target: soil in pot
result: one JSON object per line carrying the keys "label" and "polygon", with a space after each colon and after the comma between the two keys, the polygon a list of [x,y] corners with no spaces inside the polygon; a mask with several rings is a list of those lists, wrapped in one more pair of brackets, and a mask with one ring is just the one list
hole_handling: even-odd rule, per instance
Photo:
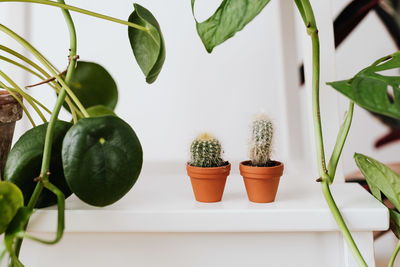
{"label": "soil in pot", "polygon": [[187,172],[190,177],[195,198],[198,202],[217,202],[221,201],[225,186],[227,178],[230,172],[231,164],[227,162],[225,165],[218,167],[197,167],[186,164]]}
{"label": "soil in pot", "polygon": [[252,166],[250,161],[245,161],[240,163],[240,172],[243,177],[248,197],[250,201],[258,203],[265,203],[274,202],[277,192],[280,180],[283,173],[284,167],[283,163],[277,161],[273,161],[266,166],[262,167],[256,166]]}
{"label": "soil in pot", "polygon": [[12,140],[15,128],[15,124],[17,120],[21,119],[22,115],[22,108],[16,99],[6,91],[0,91],[0,174],[3,175],[4,168],[7,158],[9,152],[11,148]]}

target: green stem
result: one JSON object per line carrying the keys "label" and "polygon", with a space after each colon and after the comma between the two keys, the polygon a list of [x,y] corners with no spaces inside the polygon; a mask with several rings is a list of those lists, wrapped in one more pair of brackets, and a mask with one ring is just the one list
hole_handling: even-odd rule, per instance
{"label": "green stem", "polygon": [[354,257],[360,266],[367,266],[367,265],[354,241],[332,196],[330,191],[329,184],[330,178],[327,172],[325,160],[320,112],[319,90],[320,76],[320,51],[318,31],[312,7],[309,0],[301,0],[296,2],[300,8],[300,12],[304,11],[305,20],[305,24],[307,28],[307,33],[311,36],[313,53],[312,99],[312,104],[314,126],[314,130],[317,152],[317,161],[319,172],[322,182],[321,182],[323,194],[334,218],[343,236],[354,256]]}
{"label": "green stem", "polygon": [[[58,75],[58,73],[52,66],[45,57],[28,42],[9,28],[1,24],[0,25],[0,31],[2,31],[11,37],[18,42],[25,48],[30,52],[45,66],[68,93],[68,94],[73,101],[74,102],[85,117],[89,117],[89,115],[79,100],[72,91],[62,78]],[[71,62],[70,66],[72,64],[72,60]],[[75,65],[72,66],[75,67]]]}
{"label": "green stem", "polygon": [[336,169],[346,140],[348,135],[348,134],[352,121],[354,109],[354,102],[350,100],[349,108],[346,115],[345,119],[341,127],[337,137],[336,143],[329,161],[328,166],[328,175],[330,179],[329,181],[330,185],[333,181],[336,173]]}
{"label": "green stem", "polygon": [[[39,101],[33,97],[28,94],[26,94],[25,93],[24,98],[28,98],[40,107],[49,114],[51,114],[51,111],[44,105]],[[5,86],[4,87],[0,85],[0,88],[4,89],[8,91],[17,92],[17,90],[11,87]]]}
{"label": "green stem", "polygon": [[36,125],[31,115],[26,107],[21,100],[13,91],[9,89],[9,87],[4,84],[4,83],[0,81],[0,86],[8,91],[13,97],[21,106],[23,110],[27,116],[33,127],[37,126]]}
{"label": "green stem", "polygon": [[0,76],[4,78],[13,88],[15,88],[18,93],[28,101],[28,102],[33,108],[45,124],[47,121],[47,120],[43,114],[33,101],[28,97],[26,97],[27,94],[8,76],[2,71],[0,69]]}
{"label": "green stem", "polygon": [[36,76],[41,76],[40,74],[29,68],[22,64],[15,61],[4,56],[1,56],[0,54],[0,60],[2,60],[9,63],[14,65],[32,74]]}
{"label": "green stem", "polygon": [[48,181],[43,181],[43,186],[54,194],[56,195],[57,199],[58,214],[57,225],[57,230],[55,238],[52,240],[45,240],[29,235],[24,231],[23,231],[17,236],[20,238],[27,238],[32,240],[38,242],[49,245],[55,244],[60,241],[63,235],[63,233],[65,225],[64,215],[65,205],[65,197],[61,190],[59,189],[54,185]]}
{"label": "green stem", "polygon": [[[50,78],[51,76],[43,69],[38,65],[29,59],[15,51],[11,49],[4,46],[0,45],[0,49],[9,53],[20,59],[30,65],[34,68],[41,73],[41,74],[13,60],[3,56],[0,56],[0,60],[1,59],[22,69],[34,75],[40,79],[40,80],[44,80]],[[68,96],[65,100],[67,103],[71,111],[74,122],[78,121],[77,120],[77,113],[80,113],[79,112],[76,107],[71,101],[71,100]],[[49,83],[50,88],[51,86],[58,94],[61,89],[61,86],[56,82],[53,82]],[[34,101],[44,109],[48,112],[48,110],[38,102],[36,102],[38,100],[34,99],[32,100]],[[51,112],[48,113],[51,114]]]}
{"label": "green stem", "polygon": [[313,11],[310,2],[307,0],[301,0],[296,2],[297,6],[301,8],[304,13],[305,19],[305,24],[307,29],[307,33],[311,36],[312,44],[312,105],[314,128],[314,132],[316,148],[318,169],[319,169],[319,174],[322,179],[328,179],[325,160],[324,146],[323,142],[322,129],[320,114],[319,88],[320,78],[320,47],[319,40],[318,31]]}
{"label": "green stem", "polygon": [[[67,88],[72,78],[73,74],[75,70],[76,62],[76,57],[75,57],[77,49],[76,32],[74,24],[68,10],[64,9],[62,11],[68,27],[70,35],[70,44],[69,63],[66,75],[65,82],[59,77],[57,78],[63,86],[59,94],[48,125],[46,132],[42,163],[40,175],[42,182],[38,183],[30,200],[28,204],[28,208],[33,208],[44,186],[45,185],[49,186],[49,180],[48,173],[50,164],[51,156],[51,151],[55,125],[61,108],[67,94]],[[16,255],[18,255],[22,244],[23,239],[18,239],[15,247],[16,249]],[[64,224],[64,207],[62,207],[62,211],[59,211],[59,221],[58,225],[60,225],[60,221],[62,218],[62,227]],[[62,231],[60,236],[57,235],[56,241],[58,242],[62,237],[63,231]],[[64,3],[64,0],[58,0],[59,2]]]}
{"label": "green stem", "polygon": [[[28,58],[19,53],[18,52],[7,47],[2,45],[0,45],[0,50],[2,50],[16,57],[25,62],[34,68],[41,73],[44,77],[48,78],[52,77],[46,71],[34,62]],[[41,56],[44,58],[44,57],[42,54]]]}
{"label": "green stem", "polygon": [[31,3],[35,3],[53,6],[56,7],[63,8],[63,10],[70,10],[76,12],[77,12],[91,16],[110,21],[128,26],[145,32],[149,32],[149,29],[145,27],[126,21],[108,16],[93,12],[80,8],[74,6],[66,5],[64,4],[46,0],[0,0],[0,2],[18,2]]}
{"label": "green stem", "polygon": [[298,10],[302,18],[304,23],[305,23],[306,26],[307,24],[307,18],[305,14],[305,12],[303,6],[301,2],[301,0],[294,0]]}
{"label": "green stem", "polygon": [[393,265],[395,261],[397,255],[400,249],[400,241],[399,241],[396,246],[395,250],[394,250],[389,262],[388,267],[393,267]]}
{"label": "green stem", "polygon": [[368,266],[362,256],[357,246],[354,241],[350,232],[335,202],[331,193],[328,181],[322,181],[321,184],[323,192],[324,197],[339,228],[348,246],[352,252],[355,259],[358,262],[359,266],[363,266],[367,267]]}

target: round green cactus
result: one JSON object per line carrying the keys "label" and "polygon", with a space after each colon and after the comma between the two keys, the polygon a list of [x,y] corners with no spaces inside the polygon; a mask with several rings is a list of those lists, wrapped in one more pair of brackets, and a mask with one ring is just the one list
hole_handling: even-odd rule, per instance
{"label": "round green cactus", "polygon": [[196,138],[192,143],[190,148],[191,156],[191,161],[188,163],[192,166],[201,167],[217,167],[221,166],[225,163],[222,158],[222,149],[220,141],[212,135],[207,133],[203,133]]}
{"label": "round green cactus", "polygon": [[261,114],[253,121],[252,126],[250,142],[250,158],[253,166],[266,166],[271,160],[272,144],[274,127],[272,122],[265,114]]}

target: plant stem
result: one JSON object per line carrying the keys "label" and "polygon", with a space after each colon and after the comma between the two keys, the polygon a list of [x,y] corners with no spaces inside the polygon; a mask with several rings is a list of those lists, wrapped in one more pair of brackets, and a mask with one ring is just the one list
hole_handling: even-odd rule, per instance
{"label": "plant stem", "polygon": [[335,202],[331,193],[328,181],[323,180],[321,183],[323,194],[327,203],[336,222],[348,246],[352,252],[355,259],[358,262],[359,266],[363,266],[367,267],[368,266],[362,256],[354,240],[353,239],[351,234]]}
{"label": "plant stem", "polygon": [[67,5],[64,4],[46,0],[0,0],[0,2],[20,2],[31,3],[35,3],[53,6],[61,8],[63,8],[63,10],[70,10],[76,12],[77,12],[91,16],[110,21],[121,24],[126,25],[130,27],[135,28],[142,31],[148,32],[150,31],[148,28],[126,21],[115,18],[97,13],[87,10],[73,6]]}
{"label": "plant stem", "polygon": [[0,86],[8,91],[13,97],[21,106],[31,123],[34,128],[36,125],[33,119],[26,107],[21,100],[13,91],[9,89],[9,87],[4,84],[4,83],[0,81]]}
{"label": "plant stem", "polygon": [[85,117],[89,117],[89,115],[79,100],[72,91],[62,78],[58,75],[59,72],[52,67],[52,64],[48,62],[48,60],[36,49],[28,42],[9,28],[1,24],[0,25],[0,31],[2,31],[11,37],[18,42],[25,48],[33,54],[51,73],[55,78],[65,89],[70,97],[75,103],[79,109],[83,114]]}
{"label": "plant stem", "polygon": [[[3,56],[0,56],[0,60],[3,60],[9,63],[21,68],[37,77],[41,80],[45,80],[52,77],[47,72],[34,62],[15,51],[11,49],[4,46],[0,45],[0,49],[9,53],[22,60],[30,65],[34,68],[41,73],[41,74],[13,60]],[[65,100],[68,105],[71,111],[74,122],[78,121],[77,120],[77,115],[78,111],[76,107],[71,101],[72,100],[68,97],[67,96]],[[54,82],[49,83],[49,86],[53,88],[58,94],[61,89],[61,87],[57,82],[53,81]],[[35,102],[44,109],[50,114],[52,113],[48,111],[48,110],[35,99],[33,97],[33,101]]]}
{"label": "plant stem", "polygon": [[15,61],[4,56],[1,56],[0,54],[0,60],[2,60],[9,63],[14,65],[32,74],[36,76],[41,76],[40,74],[29,68],[22,64]]}
{"label": "plant stem", "polygon": [[47,120],[43,114],[33,101],[28,97],[26,97],[27,94],[8,76],[2,71],[0,69],[0,76],[4,78],[22,97],[24,97],[33,108],[45,124],[47,121]]}
{"label": "plant stem", "polygon": [[[12,49],[2,45],[0,45],[0,50],[2,50],[16,57],[30,65],[42,74],[44,77],[48,78],[52,77],[46,71],[34,62],[28,58],[17,52],[18,51],[12,50]],[[42,54],[41,56],[44,58],[44,57]]]}
{"label": "plant stem", "polygon": [[397,255],[400,249],[400,239],[396,246],[395,250],[394,250],[389,262],[388,267],[392,267],[395,261]]}
{"label": "plant stem", "polygon": [[[69,61],[70,61],[66,75],[65,81],[62,81],[63,86],[59,94],[54,108],[47,128],[46,133],[40,177],[41,177],[43,182],[39,182],[36,187],[34,191],[28,204],[28,208],[32,208],[33,209],[42,190],[44,185],[42,184],[48,184],[49,179],[48,174],[50,164],[51,156],[51,151],[53,140],[54,130],[57,119],[61,108],[67,94],[66,90],[72,78],[75,69],[76,63],[76,57],[75,57],[77,49],[76,34],[75,28],[71,16],[67,10],[63,9],[62,11],[69,29],[70,37],[70,46]],[[15,247],[16,249],[16,254],[18,257],[22,243],[23,239],[18,239]],[[62,224],[62,230],[60,234],[57,230],[57,235],[56,242],[60,240],[62,236],[64,228],[64,221],[60,222],[59,220],[58,225]],[[62,209],[58,211],[59,216],[58,219],[64,220],[64,209],[62,206]],[[64,3],[64,0],[58,0],[59,2]]]}
{"label": "plant stem", "polygon": [[317,162],[320,176],[322,180],[321,185],[324,196],[334,218],[342,234],[354,256],[354,257],[360,266],[367,266],[367,265],[353,239],[330,192],[329,184],[330,178],[327,172],[325,160],[320,112],[319,90],[320,76],[320,51],[318,31],[312,7],[309,0],[301,0],[295,2],[299,8],[300,12],[304,12],[305,20],[307,29],[307,33],[311,36],[313,53],[312,99],[313,107],[314,132],[317,151]]}
{"label": "plant stem", "polygon": [[[24,98],[28,98],[35,103],[45,111],[49,114],[51,114],[51,111],[44,105],[39,101],[33,97],[28,94],[26,94],[25,93]],[[11,87],[5,86],[3,87],[0,83],[0,88],[4,89],[8,91],[17,92],[17,90]]]}

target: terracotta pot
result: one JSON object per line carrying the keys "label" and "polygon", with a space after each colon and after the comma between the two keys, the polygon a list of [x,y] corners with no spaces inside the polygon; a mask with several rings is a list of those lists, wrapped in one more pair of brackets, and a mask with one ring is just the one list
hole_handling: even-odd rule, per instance
{"label": "terracotta pot", "polygon": [[21,119],[22,115],[22,108],[18,102],[6,91],[0,91],[0,171],[2,175],[7,158],[8,154],[11,148],[12,140],[15,128],[15,124],[17,120]]}
{"label": "terracotta pot", "polygon": [[200,202],[217,202],[221,201],[225,186],[227,177],[230,174],[231,164],[228,163],[227,165],[219,167],[195,167],[188,164],[186,166],[187,172],[191,179],[192,186],[195,197],[196,200]]}
{"label": "terracotta pot", "polygon": [[277,166],[267,167],[256,167],[249,165],[251,161],[245,161],[240,163],[240,172],[243,177],[248,197],[250,201],[258,203],[265,203],[274,202],[278,188],[280,179],[283,173],[284,167],[283,163],[279,162]]}

